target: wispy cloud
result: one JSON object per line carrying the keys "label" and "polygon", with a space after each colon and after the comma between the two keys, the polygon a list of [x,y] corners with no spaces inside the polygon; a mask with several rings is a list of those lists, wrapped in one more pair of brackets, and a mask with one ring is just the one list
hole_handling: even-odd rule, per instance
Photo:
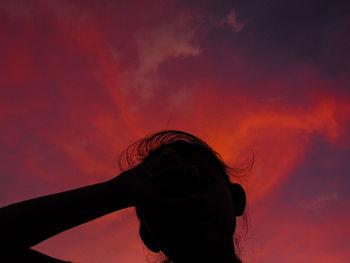
{"label": "wispy cloud", "polygon": [[332,192],[334,193],[328,193],[318,194],[314,196],[311,200],[308,200],[300,204],[302,207],[314,210],[318,210],[322,208],[332,202],[338,200],[339,197],[337,192]]}
{"label": "wispy cloud", "polygon": [[120,84],[126,88],[130,88],[137,91],[143,99],[147,99],[151,97],[158,84],[157,76],[157,72],[164,62],[174,58],[184,58],[198,56],[202,51],[200,47],[192,42],[196,29],[190,24],[190,18],[186,17],[180,15],[176,20],[170,23],[160,25],[144,32],[138,32],[134,34],[137,42],[138,62],[137,67],[127,72],[122,76],[128,80],[127,87],[125,87],[125,82]]}
{"label": "wispy cloud", "polygon": [[242,31],[244,29],[245,25],[245,23],[239,22],[237,18],[236,12],[233,9],[226,17],[226,23],[231,27],[233,31],[238,32]]}

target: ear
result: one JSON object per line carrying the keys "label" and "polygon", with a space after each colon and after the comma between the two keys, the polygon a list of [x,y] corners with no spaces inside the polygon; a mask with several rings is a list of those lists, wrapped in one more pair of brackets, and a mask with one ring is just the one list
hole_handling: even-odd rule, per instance
{"label": "ear", "polygon": [[139,233],[141,238],[143,242],[146,246],[149,249],[153,252],[158,253],[160,250],[159,246],[155,239],[154,239],[149,231],[146,227],[146,226],[141,223],[139,230]]}
{"label": "ear", "polygon": [[246,203],[246,197],[245,192],[241,185],[240,185],[236,183],[232,183],[231,185],[230,183],[230,190],[233,201],[235,206],[236,212],[236,216],[241,216],[243,213],[245,209]]}

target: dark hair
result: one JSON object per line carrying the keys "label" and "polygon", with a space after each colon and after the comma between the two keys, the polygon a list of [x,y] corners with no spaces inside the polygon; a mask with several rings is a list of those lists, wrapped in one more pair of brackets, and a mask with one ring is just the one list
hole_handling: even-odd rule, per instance
{"label": "dark hair", "polygon": [[[164,130],[146,137],[130,145],[121,155],[119,159],[119,165],[121,170],[129,169],[135,167],[140,163],[151,159],[163,151],[165,148],[170,147],[176,151],[183,158],[182,160],[190,165],[195,165],[199,170],[199,174],[201,174],[200,168],[204,166],[214,168],[222,177],[227,183],[230,188],[232,196],[236,206],[236,215],[241,216],[245,209],[246,202],[245,193],[242,187],[234,182],[238,179],[243,177],[250,172],[254,164],[254,153],[252,153],[252,160],[248,166],[241,168],[232,168],[225,163],[219,154],[215,151],[206,143],[204,141],[193,135],[182,131],[174,130]],[[136,206],[136,211],[139,218],[140,218],[140,210]],[[234,243],[237,251],[237,241],[235,238]],[[241,262],[236,254],[236,262]],[[163,262],[171,262],[169,259]],[[245,221],[246,223],[246,217],[244,216]]]}

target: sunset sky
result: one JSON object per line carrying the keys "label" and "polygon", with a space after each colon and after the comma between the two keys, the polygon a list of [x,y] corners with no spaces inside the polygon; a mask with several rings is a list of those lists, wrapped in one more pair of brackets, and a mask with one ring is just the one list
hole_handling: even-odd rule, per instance
{"label": "sunset sky", "polygon": [[[0,206],[31,198],[67,190],[110,179],[119,173],[118,156],[129,144],[146,135],[164,129],[179,129],[195,134],[206,141],[232,166],[244,165],[253,149],[256,159],[254,170],[241,182],[247,191],[248,231],[241,243],[243,263],[346,263],[350,257],[350,134],[350,6],[346,1],[288,0],[98,0],[76,1],[54,0],[0,0]],[[149,256],[138,235],[138,223],[133,209],[127,209],[64,232],[36,246],[37,250],[52,256],[77,263],[146,262]]]}

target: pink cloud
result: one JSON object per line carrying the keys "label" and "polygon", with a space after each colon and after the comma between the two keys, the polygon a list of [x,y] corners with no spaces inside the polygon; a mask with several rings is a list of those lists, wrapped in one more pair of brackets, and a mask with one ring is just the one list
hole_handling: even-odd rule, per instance
{"label": "pink cloud", "polygon": [[226,20],[227,24],[231,27],[233,31],[238,32],[242,31],[246,25],[243,23],[237,21],[237,17],[235,11],[233,10],[227,15]]}
{"label": "pink cloud", "polygon": [[[1,10],[5,23],[0,23],[1,34],[7,37],[0,42],[1,54],[0,89],[0,120],[6,129],[1,129],[0,136],[3,179],[1,187],[3,205],[39,194],[46,194],[108,179],[116,175],[118,170],[113,167],[118,153],[135,140],[149,133],[166,128],[182,129],[196,134],[204,139],[218,151],[229,164],[239,165],[248,160],[251,149],[255,151],[256,165],[251,175],[243,182],[247,190],[249,203],[253,206],[272,197],[288,179],[312,149],[310,139],[320,137],[335,148],[349,147],[348,127],[350,108],[348,95],[338,93],[339,82],[331,78],[327,79],[315,68],[296,60],[290,61],[287,72],[274,72],[258,63],[254,58],[247,56],[218,33],[204,39],[205,33],[216,29],[217,23],[207,30],[198,26],[199,15],[184,6],[171,1],[155,1],[150,4],[132,0],[128,6],[111,1],[106,6],[83,3],[37,1],[24,11],[15,12],[17,6]],[[267,239],[258,224],[249,234],[259,233],[258,242],[246,245],[252,251],[251,262],[267,260],[276,255],[276,260],[287,262],[296,251],[295,260],[315,262],[330,262],[332,257],[341,261],[347,254],[343,252],[333,253],[326,247],[341,238],[338,232],[332,232],[336,225],[348,234],[347,214],[318,224],[308,223],[306,214],[279,222],[279,215],[273,206],[264,220],[274,223]],[[84,262],[143,261],[143,253],[137,235],[137,221],[124,214],[118,213],[60,235],[38,246],[41,250],[58,257]],[[334,201],[338,196],[330,193],[325,195],[316,195],[308,206],[322,209],[324,204]],[[237,20],[236,13],[232,11],[224,20],[237,32],[243,30],[245,25]],[[221,50],[210,50],[210,41],[225,42]],[[220,61],[214,61],[218,54],[224,54]],[[289,211],[281,209],[282,214],[290,215]],[[257,208],[256,215],[265,214]]]}

